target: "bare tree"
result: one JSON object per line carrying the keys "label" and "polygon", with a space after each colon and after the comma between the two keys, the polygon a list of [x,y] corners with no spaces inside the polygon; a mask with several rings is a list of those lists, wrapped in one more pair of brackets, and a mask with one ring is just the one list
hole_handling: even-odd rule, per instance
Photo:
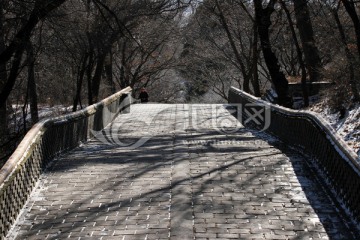
{"label": "bare tree", "polygon": [[301,69],[301,79],[303,96],[304,102],[304,106],[307,107],[309,106],[309,98],[306,80],[306,69],[305,64],[303,60],[302,53],[299,42],[297,38],[293,22],[291,16],[290,12],[287,7],[284,1],[280,0],[281,5],[284,10],[288,20],[293,40],[296,48],[297,54],[297,55]]}
{"label": "bare tree", "polygon": [[36,88],[35,73],[35,57],[34,50],[32,44],[33,43],[29,43],[27,49],[26,48],[27,54],[27,58],[28,78],[28,94],[30,105],[30,109],[32,124],[34,124],[39,121],[38,109],[37,92]]}
{"label": "bare tree", "polygon": [[272,82],[275,88],[276,92],[278,96],[278,100],[279,104],[286,106],[291,106],[290,100],[288,94],[288,82],[284,74],[280,69],[279,63],[278,59],[272,50],[271,45],[269,31],[271,24],[271,16],[274,11],[275,0],[270,0],[268,4],[264,8],[261,0],[254,0],[255,13],[258,30],[264,59],[270,74]]}
{"label": "bare tree", "polygon": [[305,57],[305,61],[308,69],[309,77],[311,82],[315,82],[319,80],[321,68],[321,60],[318,49],[316,46],[314,35],[313,28],[307,3],[307,0],[294,0],[293,3],[294,3],[295,13],[296,19],[301,41],[303,48]]}
{"label": "bare tree", "polygon": [[347,12],[353,23],[357,46],[359,56],[360,58],[360,19],[357,13],[355,4],[356,2],[357,1],[349,0],[341,0]]}
{"label": "bare tree", "polygon": [[258,69],[259,62],[258,35],[256,25],[252,11],[252,6],[242,1],[222,1],[208,0],[201,3],[186,26],[185,45],[182,57],[185,68],[181,73],[192,82],[192,93],[197,94],[203,94],[205,90],[210,90],[227,100],[227,92],[229,87],[233,84],[257,96],[261,96]]}
{"label": "bare tree", "polygon": [[338,12],[340,6],[339,4],[336,8],[332,8],[332,13],[336,23],[336,25],[339,31],[340,39],[341,39],[348,63],[349,71],[349,81],[348,81],[352,91],[354,97],[354,101],[360,102],[360,96],[358,88],[356,84],[354,69],[355,60],[348,46],[345,31],[341,23],[340,18]]}
{"label": "bare tree", "polygon": [[66,1],[64,0],[37,0],[34,4],[33,8],[28,18],[21,26],[13,38],[0,54],[0,65],[6,64],[13,58],[9,74],[5,83],[0,91],[0,105],[4,105],[12,90],[15,84],[17,77],[23,54],[32,34],[32,32],[39,22],[45,18],[49,13],[58,7]]}

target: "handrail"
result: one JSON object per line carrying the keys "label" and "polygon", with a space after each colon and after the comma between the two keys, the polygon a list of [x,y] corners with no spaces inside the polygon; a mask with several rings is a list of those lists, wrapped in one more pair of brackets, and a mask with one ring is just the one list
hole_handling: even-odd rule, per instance
{"label": "handrail", "polygon": [[235,103],[240,104],[242,114],[241,119],[244,124],[248,118],[244,110],[247,104],[258,104],[267,107],[270,111],[270,121],[269,126],[265,131],[277,137],[283,142],[301,150],[318,169],[323,181],[331,186],[332,190],[330,190],[344,210],[350,214],[356,222],[360,222],[360,159],[350,147],[340,138],[329,124],[319,115],[308,111],[298,110],[293,110],[269,103],[234,87],[230,87],[228,99],[229,103]]}
{"label": "handrail", "polygon": [[125,97],[131,93],[132,88],[128,87],[103,100],[84,109],[76,112],[55,118],[45,119],[34,125],[28,132],[20,143],[17,148],[0,170],[0,239],[4,238],[11,225],[15,220],[19,212],[23,206],[40,175],[50,160],[59,154],[78,146],[82,142],[87,141],[92,135],[91,130],[99,131],[113,121],[113,120],[126,104],[130,104],[130,102],[124,103]]}

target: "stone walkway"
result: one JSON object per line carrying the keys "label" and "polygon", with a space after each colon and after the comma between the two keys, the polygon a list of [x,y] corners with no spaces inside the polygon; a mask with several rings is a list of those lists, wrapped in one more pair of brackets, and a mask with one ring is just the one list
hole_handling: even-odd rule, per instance
{"label": "stone walkway", "polygon": [[350,239],[357,239],[356,232],[338,213],[314,177],[313,173],[300,155],[288,150],[278,149],[276,140],[241,127],[222,105],[179,105],[144,104],[131,106],[131,113],[120,115],[113,124],[91,141],[55,160],[48,170],[42,177],[23,211],[7,237],[9,239],[149,239]]}

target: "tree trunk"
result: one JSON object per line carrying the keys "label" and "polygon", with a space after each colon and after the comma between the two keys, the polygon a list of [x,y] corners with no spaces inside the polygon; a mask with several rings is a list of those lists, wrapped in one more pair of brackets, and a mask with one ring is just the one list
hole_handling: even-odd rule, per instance
{"label": "tree trunk", "polygon": [[24,47],[20,47],[15,53],[14,57],[10,70],[8,77],[1,91],[0,96],[0,105],[2,105],[6,104],[6,102],[11,92],[12,91],[16,81],[22,58],[24,51]]}
{"label": "tree trunk", "polygon": [[33,49],[33,47],[31,43],[29,43],[27,49],[27,54],[28,74],[28,94],[30,106],[30,110],[32,123],[33,124],[37,123],[39,121],[38,110],[38,106],[37,95],[35,77],[35,59]]}
{"label": "tree trunk", "polygon": [[88,100],[88,105],[89,105],[93,104],[92,83],[92,74],[94,62],[94,52],[91,48],[89,55],[89,59],[86,71],[87,76]]}
{"label": "tree trunk", "polygon": [[250,78],[248,73],[247,72],[245,65],[237,48],[235,42],[228,25],[225,17],[222,11],[222,9],[218,1],[218,0],[215,1],[216,6],[219,11],[219,15],[220,21],[225,31],[231,47],[235,56],[236,60],[238,63],[242,72],[244,80],[243,85],[243,89],[244,91],[249,93],[250,91]]}
{"label": "tree trunk", "polygon": [[291,32],[293,40],[294,41],[297,53],[297,55],[302,72],[301,77],[301,81],[303,95],[304,105],[306,107],[310,106],[309,105],[309,98],[306,80],[306,69],[305,64],[302,57],[302,54],[299,42],[297,37],[296,34],[293,22],[291,16],[291,15],[284,2],[285,1],[280,1],[281,4],[283,9],[284,9],[289,25]]}
{"label": "tree trunk", "polygon": [[99,91],[101,79],[104,67],[106,55],[105,53],[100,53],[97,60],[96,67],[94,75],[92,79],[91,87],[92,95],[92,103],[95,103],[99,101]]}
{"label": "tree trunk", "polygon": [[345,32],[342,25],[338,14],[337,9],[333,9],[332,11],[337,27],[339,31],[340,37],[343,44],[347,59],[349,68],[349,74],[350,74],[349,78],[349,82],[354,98],[355,103],[360,101],[360,96],[359,91],[356,85],[354,70],[354,64],[355,60],[348,47],[347,44]]}
{"label": "tree trunk", "polygon": [[271,1],[265,9],[262,6],[262,0],[254,0],[255,11],[256,23],[258,27],[258,31],[262,49],[263,54],[265,62],[269,71],[270,76],[275,89],[278,96],[278,104],[289,107],[291,106],[291,100],[288,95],[288,82],[285,76],[281,71],[279,66],[278,59],[272,50],[270,41],[269,32],[269,27],[271,26],[271,22],[270,18],[272,13],[275,2]]}
{"label": "tree trunk", "polygon": [[[3,140],[4,142],[5,140],[6,139],[1,139],[8,135],[7,111],[6,105],[6,101],[0,104],[0,146]],[[4,2],[0,0],[0,52],[3,52],[6,46],[5,45],[4,39],[3,18],[3,6]],[[6,82],[7,78],[6,64],[0,64],[0,92],[1,92]]]}
{"label": "tree trunk", "polygon": [[254,92],[254,95],[257,97],[261,97],[260,85],[259,83],[258,64],[258,41],[258,35],[257,26],[255,22],[253,32],[254,36],[254,40],[252,48],[252,61],[253,59],[252,66],[253,73],[252,78],[252,84]]}
{"label": "tree trunk", "polygon": [[84,77],[86,69],[86,64],[88,60],[89,56],[86,53],[82,60],[81,66],[79,68],[77,80],[76,92],[73,103],[73,107],[72,111],[74,112],[77,111],[77,107],[78,103],[81,103],[81,93],[83,82]]}
{"label": "tree trunk", "polygon": [[128,85],[129,87],[129,81],[127,80],[127,76],[125,76],[126,57],[126,55],[127,40],[128,39],[124,38],[122,46],[121,64],[120,69],[120,88],[122,89],[127,87]]}
{"label": "tree trunk", "polygon": [[105,60],[105,70],[106,76],[110,91],[111,94],[114,94],[116,92],[115,85],[113,79],[113,55],[112,51],[110,51]]}
{"label": "tree trunk", "polygon": [[299,31],[300,37],[304,51],[305,59],[306,64],[308,69],[310,81],[314,82],[318,81],[320,77],[321,61],[319,54],[318,48],[316,46],[315,42],[313,29],[310,17],[309,8],[308,10],[307,0],[294,0],[295,15],[297,22],[297,26]]}

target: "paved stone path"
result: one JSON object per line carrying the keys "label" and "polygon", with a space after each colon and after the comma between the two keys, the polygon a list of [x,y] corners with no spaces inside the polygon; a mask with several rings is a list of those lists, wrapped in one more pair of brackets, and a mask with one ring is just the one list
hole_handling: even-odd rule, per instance
{"label": "paved stone path", "polygon": [[[291,151],[278,149],[276,140],[241,127],[222,105],[178,105],[144,104],[131,106],[131,113],[120,115],[113,124],[98,136],[98,140],[93,140],[55,160],[50,168],[42,177],[17,222],[9,234],[8,239],[174,239],[356,239],[355,232],[338,213],[318,183],[303,157]],[[107,145],[106,142],[117,142],[113,145]],[[121,147],[127,144],[131,146]]]}

